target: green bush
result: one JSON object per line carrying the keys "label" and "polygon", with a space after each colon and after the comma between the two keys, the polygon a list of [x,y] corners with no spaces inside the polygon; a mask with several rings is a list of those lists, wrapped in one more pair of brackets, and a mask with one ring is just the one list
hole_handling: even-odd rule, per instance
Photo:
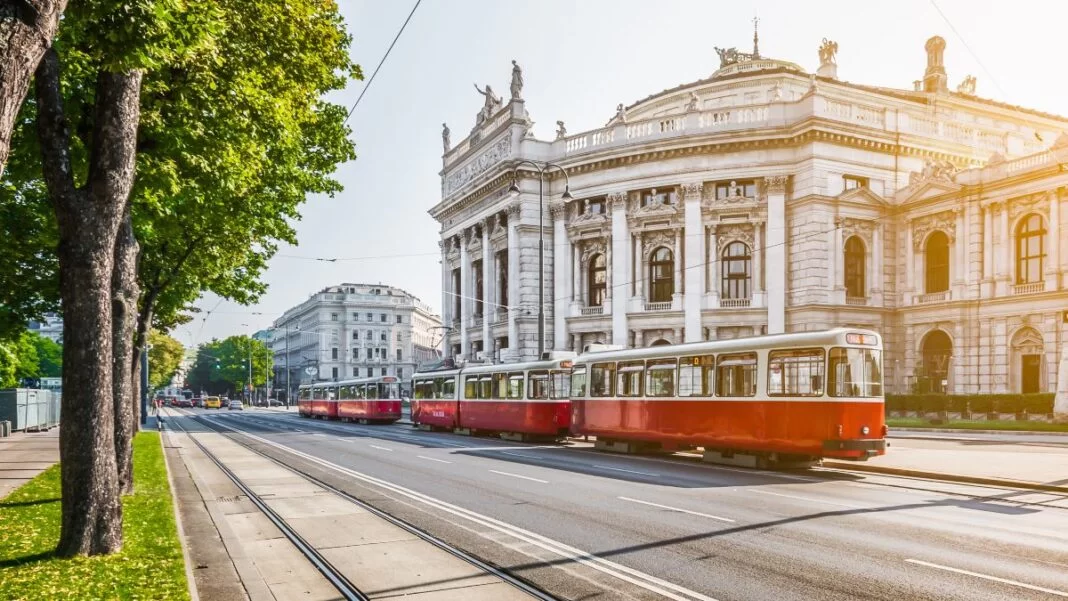
{"label": "green bush", "polygon": [[953,412],[990,413],[1018,413],[1045,414],[1053,412],[1054,393],[949,395],[927,394],[886,395],[886,402],[885,406],[887,411]]}

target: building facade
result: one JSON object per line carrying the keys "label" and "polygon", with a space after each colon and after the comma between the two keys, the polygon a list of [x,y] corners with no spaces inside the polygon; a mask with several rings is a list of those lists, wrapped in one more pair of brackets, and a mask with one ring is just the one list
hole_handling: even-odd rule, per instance
{"label": "building facade", "polygon": [[[865,86],[838,80],[834,42],[823,42],[816,74],[790,62],[719,48],[720,66],[710,77],[650,96],[629,106],[620,105],[605,127],[573,135],[559,122],[555,141],[534,139],[516,71],[508,102],[487,94],[470,135],[452,148],[445,128],[441,201],[429,212],[441,225],[443,305],[447,354],[460,360],[509,361],[535,358],[538,346],[538,240],[544,240],[545,349],[580,350],[590,342],[642,346],[847,326],[871,328],[884,333],[888,390],[925,388],[961,392],[1031,389],[1036,355],[1040,356],[1038,388],[1051,392],[1067,329],[1054,307],[1068,308],[1061,216],[1062,182],[1053,172],[1062,156],[1068,119],[976,97],[974,77],[950,92],[942,59],[945,41],[929,39],[925,74],[910,90]],[[1036,207],[1040,231],[1043,242],[1020,284],[1014,266],[1018,220],[1035,212],[1014,207]],[[1028,366],[1010,364],[1013,343]],[[539,198],[539,170],[544,171],[545,203]],[[1041,272],[1042,285],[1032,284],[1032,269]],[[935,350],[948,358],[935,370]],[[1014,315],[1028,314],[1026,332]]]}
{"label": "building facade", "polygon": [[343,284],[326,288],[312,295],[309,299],[285,312],[273,325],[270,341],[274,356],[276,386],[285,389],[288,375],[289,386],[294,389],[301,383],[344,380],[357,377],[394,376],[406,384],[419,364],[439,359],[440,352],[436,347],[441,338],[441,319],[426,304],[404,290],[386,285]]}
{"label": "building facade", "polygon": [[30,321],[28,324],[28,329],[59,344],[63,344],[63,317],[56,313],[45,313],[42,321]]}

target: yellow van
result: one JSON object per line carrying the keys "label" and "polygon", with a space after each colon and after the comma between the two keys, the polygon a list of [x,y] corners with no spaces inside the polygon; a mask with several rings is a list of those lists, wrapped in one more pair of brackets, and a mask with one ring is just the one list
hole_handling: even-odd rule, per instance
{"label": "yellow van", "polygon": [[221,401],[220,397],[216,396],[208,396],[204,401],[204,405],[205,409],[221,409]]}

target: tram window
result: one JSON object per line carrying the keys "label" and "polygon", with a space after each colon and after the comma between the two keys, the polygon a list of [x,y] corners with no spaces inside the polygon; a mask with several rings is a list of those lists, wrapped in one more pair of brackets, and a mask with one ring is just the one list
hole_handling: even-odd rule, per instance
{"label": "tram window", "polygon": [[371,383],[364,386],[365,394],[364,398],[367,400],[375,400],[379,398],[378,393],[378,385]]}
{"label": "tram window", "polygon": [[486,375],[487,376],[481,376],[478,380],[478,388],[479,398],[484,399],[489,399],[492,395],[492,382],[490,376]]}
{"label": "tram window", "polygon": [[576,398],[581,398],[586,396],[586,368],[577,368],[572,371],[571,375],[570,386],[572,394],[570,394]]}
{"label": "tram window", "polygon": [[670,397],[675,396],[676,392],[675,378],[676,378],[676,359],[659,359],[648,361],[646,368],[646,396],[655,397]]}
{"label": "tram window", "polygon": [[416,400],[420,400],[432,398],[432,394],[427,393],[432,390],[432,384],[426,380],[421,380],[414,383],[414,396]]}
{"label": "tram window", "polygon": [[347,400],[354,398],[352,390],[353,390],[353,386],[341,386],[339,395],[340,394],[339,398]]}
{"label": "tram window", "polygon": [[312,400],[323,400],[323,391],[321,387],[316,387],[312,389]]}
{"label": "tram window", "polygon": [[570,387],[571,381],[569,372],[563,371],[553,371],[551,374],[551,398],[556,399],[570,399]]}
{"label": "tram window", "polygon": [[531,371],[528,375],[528,399],[548,399],[550,396],[550,386],[549,373],[546,371]]}
{"label": "tram window", "polygon": [[442,381],[441,392],[441,398],[452,400],[456,398],[455,382],[455,378],[446,378]]}
{"label": "tram window", "polygon": [[768,362],[768,396],[823,396],[824,364],[824,349],[801,349],[796,350],[770,351]]}
{"label": "tram window", "polygon": [[591,367],[590,380],[590,396],[595,397],[605,397],[612,396],[613,388],[612,388],[615,372],[615,364],[595,364]]}
{"label": "tram window", "polygon": [[493,386],[492,384],[493,393],[492,398],[495,399],[506,399],[508,395],[507,394],[508,387],[507,380],[507,374],[503,373],[496,373],[492,375]]}
{"label": "tram window", "polygon": [[717,396],[730,397],[748,397],[755,396],[756,392],[757,357],[756,353],[739,353],[741,354],[721,355],[717,359],[715,388]]}
{"label": "tram window", "polygon": [[835,397],[883,397],[881,353],[879,350],[853,348],[832,348],[829,354],[829,394]]}
{"label": "tram window", "polygon": [[397,398],[396,389],[397,384],[385,383],[378,384],[373,384],[368,386],[377,388],[378,399],[393,399]]}
{"label": "tram window", "polygon": [[352,386],[354,395],[353,399],[360,400],[365,399],[366,395],[365,385],[360,384]]}
{"label": "tram window", "polygon": [[465,377],[464,395],[466,399],[478,399],[477,381],[474,377]]}
{"label": "tram window", "polygon": [[521,372],[508,373],[508,399],[523,399],[524,379],[524,374]]}
{"label": "tram window", "polygon": [[678,388],[680,397],[712,396],[715,359],[713,355],[681,357],[679,361]]}
{"label": "tram window", "polygon": [[312,396],[312,390],[309,388],[303,388],[300,392],[300,398],[304,400],[311,400]]}
{"label": "tram window", "polygon": [[642,395],[642,381],[644,373],[644,362],[624,363],[620,362],[618,366],[617,391],[618,395],[622,397],[637,397]]}

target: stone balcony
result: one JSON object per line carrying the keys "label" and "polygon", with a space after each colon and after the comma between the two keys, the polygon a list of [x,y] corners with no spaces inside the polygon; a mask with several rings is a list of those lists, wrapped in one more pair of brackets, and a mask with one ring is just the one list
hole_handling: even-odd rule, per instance
{"label": "stone balcony", "polygon": [[845,296],[845,304],[851,306],[868,306],[870,302],[869,297],[861,297]]}
{"label": "stone balcony", "polygon": [[1041,293],[1045,291],[1045,281],[1034,282],[1014,285],[1011,288],[1011,295],[1021,295]]}
{"label": "stone balcony", "polygon": [[952,300],[952,295],[950,290],[916,295],[913,298],[913,304],[926,304],[940,302],[944,302]]}

